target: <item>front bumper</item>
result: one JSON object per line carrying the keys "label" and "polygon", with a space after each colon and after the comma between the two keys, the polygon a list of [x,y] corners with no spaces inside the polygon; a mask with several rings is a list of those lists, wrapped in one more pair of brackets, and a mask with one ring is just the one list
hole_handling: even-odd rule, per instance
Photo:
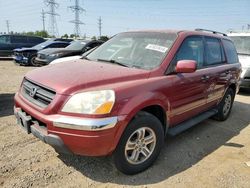
{"label": "front bumper", "polygon": [[28,64],[28,58],[27,57],[17,56],[13,56],[13,59],[16,63],[26,65]]}
{"label": "front bumper", "polygon": [[31,133],[46,143],[52,146],[57,152],[62,153],[71,153],[88,156],[102,156],[110,154],[115,148],[119,140],[119,136],[121,131],[127,123],[124,116],[101,118],[85,118],[61,115],[57,114],[49,115],[44,114],[35,109],[30,107],[28,103],[19,96],[19,94],[15,94],[15,104],[14,111],[18,120],[20,116],[24,115],[23,119],[28,118],[24,122],[28,122],[26,126],[25,124],[23,126],[28,133]]}
{"label": "front bumper", "polygon": [[56,59],[61,57],[48,57],[47,55],[46,59],[42,59],[38,57],[35,59],[35,62],[40,65],[46,65],[51,64],[49,63]]}

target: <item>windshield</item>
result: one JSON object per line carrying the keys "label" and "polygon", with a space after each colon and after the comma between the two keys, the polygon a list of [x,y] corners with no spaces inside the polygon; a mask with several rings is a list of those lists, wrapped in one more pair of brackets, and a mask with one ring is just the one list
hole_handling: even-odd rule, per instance
{"label": "windshield", "polygon": [[74,50],[78,51],[83,49],[83,48],[86,44],[86,42],[80,41],[75,41],[73,42],[68,46],[64,49],[70,50]]}
{"label": "windshield", "polygon": [[47,41],[46,41],[37,45],[36,44],[33,48],[37,49],[38,50],[44,49],[46,47],[52,43],[54,41],[49,40]]}
{"label": "windshield", "polygon": [[243,54],[250,55],[250,36],[232,36],[230,37],[231,39],[234,43],[238,53],[241,54]]}
{"label": "windshield", "polygon": [[87,56],[88,59],[96,61],[113,63],[123,65],[130,67],[135,67],[143,69],[150,70],[160,65],[176,38],[178,36],[173,33],[146,32],[145,32],[131,32],[119,34],[114,37],[99,47]]}

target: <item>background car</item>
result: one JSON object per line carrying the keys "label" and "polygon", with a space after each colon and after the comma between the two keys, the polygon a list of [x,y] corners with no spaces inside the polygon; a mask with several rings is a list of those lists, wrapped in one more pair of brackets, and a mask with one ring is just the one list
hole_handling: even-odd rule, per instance
{"label": "background car", "polygon": [[240,87],[243,88],[250,88],[250,32],[246,33],[232,33],[228,34],[233,42],[234,42],[238,54],[239,60],[242,66],[242,71],[241,76]]}
{"label": "background car", "polygon": [[69,42],[59,39],[51,39],[49,40],[44,42],[32,47],[33,48],[25,48],[15,49],[13,58],[16,63],[23,65],[31,65],[35,66],[36,65],[34,62],[34,61],[37,56],[37,52],[43,49],[52,48],[63,48],[67,47],[70,43],[70,41],[67,41]]}
{"label": "background car", "polygon": [[31,36],[17,35],[0,35],[0,57],[11,57],[13,54],[13,49],[24,47],[31,47],[35,45],[39,44],[45,41],[46,40],[40,37]]}
{"label": "background car", "polygon": [[45,65],[49,64],[54,60],[63,57],[73,56],[80,55],[95,47],[96,47],[104,43],[103,41],[95,40],[90,41],[88,40],[77,40],[79,41],[71,42],[73,43],[63,49],[47,49],[39,51],[37,58],[35,60],[35,64],[38,65]]}

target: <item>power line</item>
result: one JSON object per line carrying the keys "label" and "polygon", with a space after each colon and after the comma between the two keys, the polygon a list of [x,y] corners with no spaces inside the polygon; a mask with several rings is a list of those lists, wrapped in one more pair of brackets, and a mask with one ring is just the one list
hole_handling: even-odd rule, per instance
{"label": "power line", "polygon": [[45,31],[45,13],[43,9],[42,8],[41,18],[42,16],[43,27],[43,31]]}
{"label": "power line", "polygon": [[7,33],[9,34],[10,32],[10,25],[9,20],[6,20]]}
{"label": "power line", "polygon": [[46,14],[50,15],[49,30],[50,35],[55,36],[59,36],[58,28],[57,27],[56,16],[59,16],[59,14],[57,14],[55,10],[59,7],[59,4],[54,0],[46,0],[44,1],[46,5],[47,6],[49,7],[49,11],[46,12]]}
{"label": "power line", "polygon": [[102,35],[102,19],[103,18],[99,17],[98,22],[99,36],[100,39]]}
{"label": "power line", "polygon": [[75,19],[69,22],[72,23],[75,25],[74,32],[75,30],[75,36],[78,37],[79,37],[81,32],[80,31],[80,25],[81,25],[85,24],[80,20],[80,15],[81,13],[86,11],[86,10],[82,8],[79,4],[79,0],[75,0],[75,5],[73,6],[69,6],[69,7],[72,11],[73,12],[75,13]]}

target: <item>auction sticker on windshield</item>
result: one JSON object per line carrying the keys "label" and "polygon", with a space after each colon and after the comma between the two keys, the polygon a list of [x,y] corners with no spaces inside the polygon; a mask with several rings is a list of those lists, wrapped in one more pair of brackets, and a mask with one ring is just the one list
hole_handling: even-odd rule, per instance
{"label": "auction sticker on windshield", "polygon": [[147,49],[156,51],[164,53],[169,49],[166,47],[153,44],[148,44],[145,48]]}

